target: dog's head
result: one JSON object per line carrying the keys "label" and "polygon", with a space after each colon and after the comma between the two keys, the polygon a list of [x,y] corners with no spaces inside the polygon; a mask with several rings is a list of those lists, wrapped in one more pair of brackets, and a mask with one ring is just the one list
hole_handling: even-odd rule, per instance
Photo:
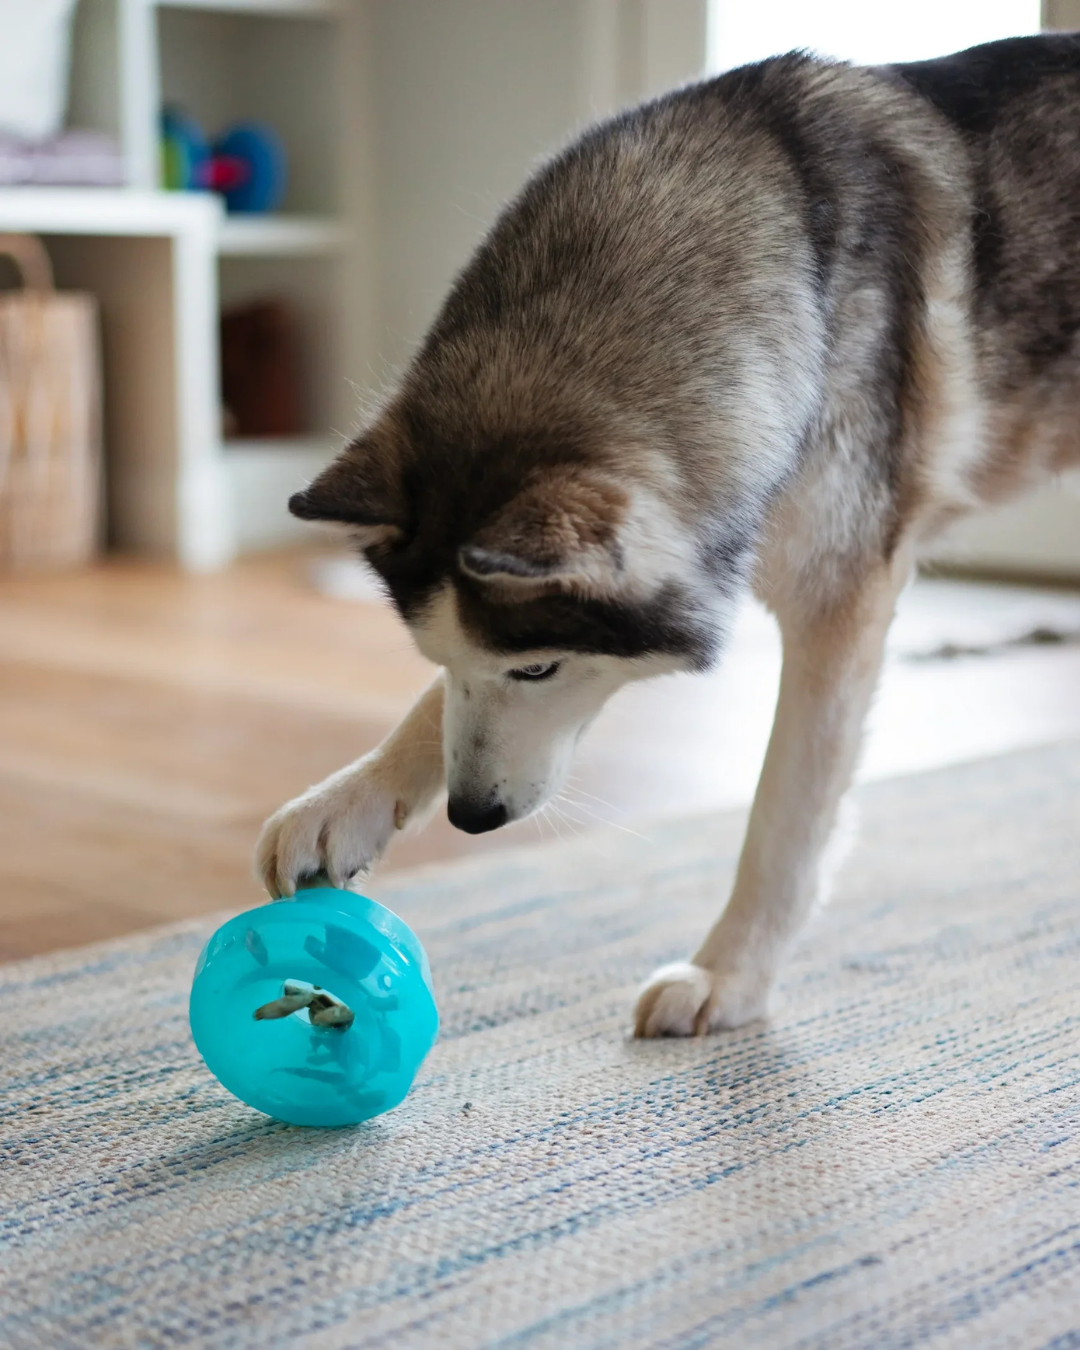
{"label": "dog's head", "polygon": [[710,664],[723,637],[733,589],[720,580],[677,497],[649,477],[646,456],[627,454],[621,474],[611,456],[564,425],[539,438],[536,428],[477,443],[451,443],[444,429],[417,425],[391,410],[289,504],[298,517],[346,523],[403,616],[423,654],[447,671],[444,746],[451,822],[473,833],[530,815],[562,785],[578,738],[614,691],[631,679]]}

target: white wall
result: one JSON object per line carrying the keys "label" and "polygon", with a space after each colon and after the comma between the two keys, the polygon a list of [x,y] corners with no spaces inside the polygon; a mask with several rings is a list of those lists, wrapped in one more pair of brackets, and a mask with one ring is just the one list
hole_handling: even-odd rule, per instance
{"label": "white wall", "polygon": [[383,292],[382,317],[384,355],[396,365],[428,325],[452,275],[468,255],[482,231],[540,156],[559,145],[583,116],[576,50],[578,6],[571,0],[400,0],[382,5],[376,0],[374,29],[380,275]]}
{"label": "white wall", "polygon": [[364,22],[371,95],[356,110],[367,121],[373,147],[372,191],[357,207],[373,252],[378,279],[363,286],[369,305],[375,287],[378,321],[365,338],[367,382],[402,364],[429,324],[449,284],[503,204],[519,189],[532,168],[590,121],[651,93],[695,77],[704,68],[705,0],[419,0],[369,1]]}
{"label": "white wall", "polygon": [[1043,0],[1043,27],[1048,29],[1063,30],[1069,30],[1080,29],[1080,0]]}
{"label": "white wall", "polygon": [[900,5],[871,0],[772,0],[765,4],[741,0],[709,0],[708,68],[720,71],[796,48],[807,48],[821,54],[865,64],[928,59],[999,38],[1039,32],[1041,0],[904,0]]}

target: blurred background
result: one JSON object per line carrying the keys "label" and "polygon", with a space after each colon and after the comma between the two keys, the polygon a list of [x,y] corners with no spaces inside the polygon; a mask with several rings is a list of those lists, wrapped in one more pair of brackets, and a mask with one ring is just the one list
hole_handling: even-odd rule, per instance
{"label": "blurred background", "polygon": [[[362,569],[332,535],[290,520],[284,503],[339,447],[421,337],[456,269],[533,166],[589,122],[692,79],[799,45],[864,63],[925,58],[1001,36],[1080,26],[1079,0],[913,0],[901,6],[830,0],[39,0],[0,0],[0,536],[0,959],[121,933],[162,920],[258,901],[248,861],[261,818],[283,800],[375,745],[432,675]],[[867,746],[864,775],[905,772],[1080,732],[1080,489],[1068,480],[956,531],[904,601]],[[456,853],[561,837],[598,824],[642,832],[657,815],[746,804],[761,761],[776,688],[779,649],[772,621],[751,604],[721,671],[625,691],[598,722],[567,796],[540,819],[473,840],[438,819],[423,836],[395,841],[388,867],[440,862]]]}

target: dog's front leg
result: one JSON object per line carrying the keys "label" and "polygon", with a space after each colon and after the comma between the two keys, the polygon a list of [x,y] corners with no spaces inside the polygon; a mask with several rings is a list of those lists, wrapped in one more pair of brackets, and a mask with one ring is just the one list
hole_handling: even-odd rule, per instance
{"label": "dog's front leg", "polygon": [[402,722],[374,751],[324,780],[278,810],[265,824],[256,849],[256,868],[272,897],[293,896],[298,882],[324,872],[335,886],[344,886],[353,876],[372,867],[381,855],[395,830],[421,818],[437,799],[444,784],[442,741],[444,679],[441,675],[420,698]]}
{"label": "dog's front leg", "polygon": [[780,961],[812,907],[819,891],[823,858],[857,759],[864,718],[876,683],[895,600],[911,569],[898,558],[892,567],[882,567],[844,600],[810,616],[790,610],[779,614],[784,643],[784,657],[777,711],[729,904],[691,961],[676,963],[656,971],[639,996],[634,1018],[637,1036],[690,1035],[741,1024],[763,1016]]}

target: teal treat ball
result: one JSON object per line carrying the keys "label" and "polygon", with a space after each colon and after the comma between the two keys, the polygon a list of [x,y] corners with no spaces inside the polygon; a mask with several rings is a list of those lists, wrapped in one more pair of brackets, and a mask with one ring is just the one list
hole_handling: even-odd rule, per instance
{"label": "teal treat ball", "polygon": [[438,1017],[427,956],[419,941],[402,919],[375,901],[326,884],[298,891],[295,900],[265,905],[231,919],[214,933],[199,956],[190,997],[189,1016],[193,1039],[208,1068],[227,1089],[245,1103],[277,1119],[297,1125],[332,1127],[354,1124],[396,1107],[405,1097],[438,1032]]}

